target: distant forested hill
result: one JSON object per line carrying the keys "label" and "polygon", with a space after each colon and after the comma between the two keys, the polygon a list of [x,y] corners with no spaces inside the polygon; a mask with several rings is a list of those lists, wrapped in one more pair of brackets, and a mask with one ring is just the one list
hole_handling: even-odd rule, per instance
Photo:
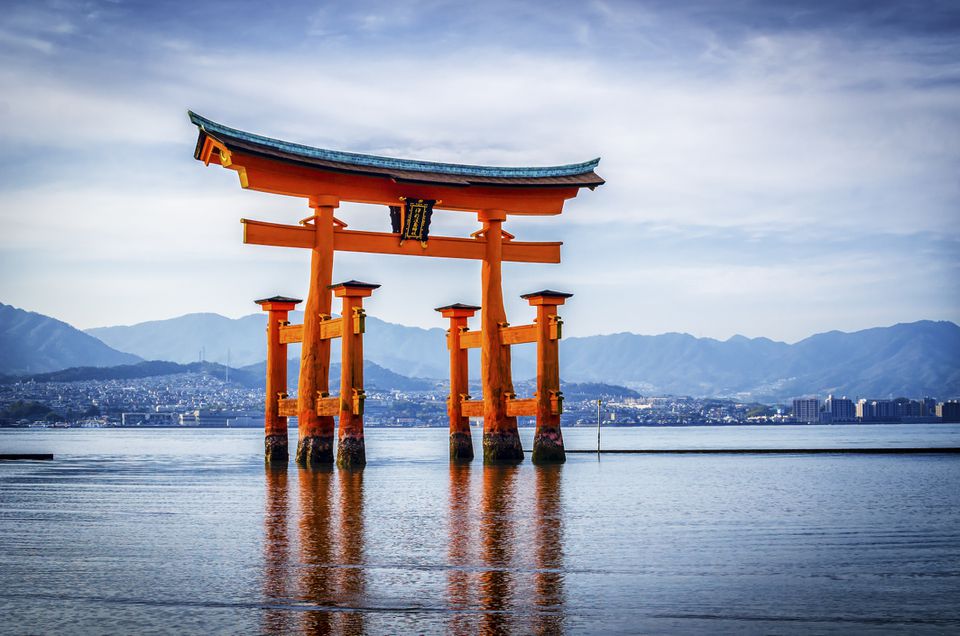
{"label": "distant forested hill", "polygon": [[111,366],[137,362],[142,359],[136,355],[115,350],[98,339],[63,322],[47,316],[0,303],[0,374],[23,374],[47,372],[75,366]]}

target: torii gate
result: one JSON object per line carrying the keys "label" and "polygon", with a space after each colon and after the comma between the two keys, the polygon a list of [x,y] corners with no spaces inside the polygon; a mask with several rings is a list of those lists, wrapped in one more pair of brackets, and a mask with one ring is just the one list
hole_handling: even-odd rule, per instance
{"label": "torii gate", "polygon": [[[306,199],[314,213],[296,226],[242,219],[245,243],[312,249],[311,276],[303,326],[287,326],[286,314],[300,300],[278,297],[258,301],[268,313],[268,386],[265,411],[266,461],[287,461],[286,416],[297,415],[299,425],[298,464],[333,463],[334,414],[340,413],[338,466],[362,465],[365,461],[362,426],[362,338],[364,314],[359,300],[378,286],[353,281],[332,287],[333,251],[475,259],[482,261],[482,306],[452,305],[437,309],[452,320],[447,342],[451,352],[451,394],[448,402],[452,459],[473,459],[467,417],[483,415],[484,462],[514,462],[523,460],[516,419],[517,415],[537,415],[533,461],[564,461],[559,425],[560,397],[556,342],[561,334],[556,309],[570,294],[546,290],[523,296],[539,310],[536,325],[509,327],[502,299],[501,262],[560,263],[560,242],[519,242],[502,228],[509,215],[560,215],[565,201],[605,182],[593,171],[600,159],[555,167],[492,167],[404,160],[321,149],[273,139],[230,128],[189,112],[190,121],[200,129],[194,157],[208,165],[212,161],[237,172],[243,188]],[[483,227],[468,238],[430,236],[428,242],[398,241],[398,234],[349,230],[333,213],[342,201],[393,206],[408,198],[436,201],[435,209],[475,213]],[[538,394],[534,400],[517,400],[513,390],[509,344],[538,342]],[[466,397],[466,348],[481,347],[482,403]],[[286,400],[286,343],[303,341],[297,400]],[[330,339],[334,337],[345,338],[340,397],[328,397]],[[331,289],[344,298],[343,318],[331,321]],[[481,310],[481,330],[466,331],[466,318]]]}

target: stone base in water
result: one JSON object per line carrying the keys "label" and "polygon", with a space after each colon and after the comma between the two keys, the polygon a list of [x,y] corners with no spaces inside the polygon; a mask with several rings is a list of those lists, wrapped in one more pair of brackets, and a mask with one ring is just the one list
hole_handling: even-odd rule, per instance
{"label": "stone base in water", "polygon": [[299,439],[296,457],[296,462],[301,465],[322,464],[333,464],[333,436],[309,436]]}
{"label": "stone base in water", "polygon": [[497,433],[484,433],[483,438],[483,449],[484,463],[496,464],[497,463],[519,463],[523,461],[523,452],[518,432]]}
{"label": "stone base in water", "polygon": [[265,436],[265,462],[273,464],[285,464],[289,462],[288,441],[287,435],[273,434]]}
{"label": "stone base in water", "polygon": [[339,468],[359,468],[365,466],[365,444],[363,437],[344,437],[339,440],[337,448],[337,461],[336,463]]}
{"label": "stone base in water", "polygon": [[451,460],[468,461],[474,459],[474,452],[472,444],[472,438],[469,432],[458,432],[450,434],[449,449]]}
{"label": "stone base in water", "polygon": [[535,436],[532,455],[532,461],[537,464],[560,463],[565,462],[565,451],[560,430],[555,428],[549,428],[537,432]]}

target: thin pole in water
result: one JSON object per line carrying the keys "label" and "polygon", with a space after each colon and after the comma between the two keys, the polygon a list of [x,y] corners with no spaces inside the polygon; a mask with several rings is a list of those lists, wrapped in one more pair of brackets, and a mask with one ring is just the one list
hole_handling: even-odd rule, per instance
{"label": "thin pole in water", "polygon": [[601,399],[597,399],[597,452],[599,455],[601,448]]}

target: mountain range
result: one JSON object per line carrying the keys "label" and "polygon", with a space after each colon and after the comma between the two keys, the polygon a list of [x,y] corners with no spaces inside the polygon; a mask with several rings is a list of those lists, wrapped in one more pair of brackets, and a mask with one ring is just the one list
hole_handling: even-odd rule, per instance
{"label": "mountain range", "polygon": [[[818,334],[792,344],[761,338],[733,337],[724,341],[676,333],[649,336],[625,333],[564,339],[561,351],[561,374],[565,382],[604,382],[627,386],[642,393],[729,397],[759,401],[777,401],[803,395],[831,393],[853,397],[925,396],[952,397],[960,394],[960,327],[950,321],[920,321],[847,333],[836,331]],[[183,364],[198,361],[203,350],[207,361],[226,363],[229,349],[230,365],[261,374],[265,352],[265,314],[255,314],[233,320],[216,314],[196,314],[126,326],[95,328],[82,333],[60,321],[0,304],[0,373],[35,373],[75,366],[104,366],[133,363],[141,359],[166,360]],[[444,330],[403,326],[369,317],[363,346],[367,360],[393,376],[383,383],[413,389],[428,385],[418,378],[446,378],[448,361]],[[535,347],[530,345],[514,347],[513,363],[514,377],[519,381],[535,375]],[[471,360],[472,379],[477,377],[478,359]],[[303,321],[300,312],[291,312],[291,323]],[[290,346],[289,356],[297,358],[297,347]],[[335,346],[333,360],[340,356]]]}
{"label": "mountain range", "polygon": [[[166,361],[145,361],[132,364],[102,367],[90,366],[73,367],[44,373],[0,375],[0,384],[8,384],[20,381],[30,381],[39,383],[117,380],[125,380],[181,374],[191,374],[211,376],[251,388],[265,388],[265,362],[241,368],[228,368],[221,364],[209,362],[196,362],[185,364]],[[394,373],[368,360],[364,364],[365,385],[368,390],[399,391],[428,391],[437,388],[438,381],[407,377]],[[288,383],[291,390],[296,388],[299,369],[299,360],[291,358],[288,362]],[[330,385],[336,391],[340,377],[340,364],[332,364],[330,371]]]}
{"label": "mountain range", "polygon": [[11,374],[30,374],[57,370],[75,366],[113,366],[139,362],[143,359],[134,354],[115,350],[97,338],[79,331],[66,323],[44,315],[0,303],[0,373]]}

